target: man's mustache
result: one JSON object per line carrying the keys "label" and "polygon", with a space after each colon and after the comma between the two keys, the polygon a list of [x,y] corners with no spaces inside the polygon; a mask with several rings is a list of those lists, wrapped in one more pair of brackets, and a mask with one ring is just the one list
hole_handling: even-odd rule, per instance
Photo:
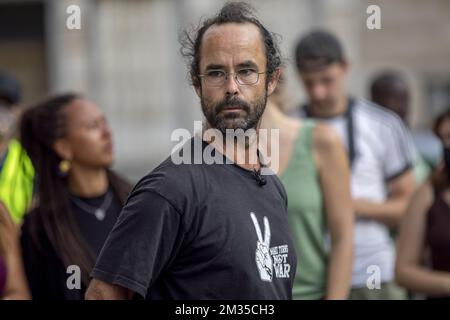
{"label": "man's mustache", "polygon": [[217,114],[224,110],[233,108],[239,108],[249,113],[250,109],[250,105],[246,102],[238,98],[234,97],[232,98],[227,98],[218,103],[215,108],[216,114]]}

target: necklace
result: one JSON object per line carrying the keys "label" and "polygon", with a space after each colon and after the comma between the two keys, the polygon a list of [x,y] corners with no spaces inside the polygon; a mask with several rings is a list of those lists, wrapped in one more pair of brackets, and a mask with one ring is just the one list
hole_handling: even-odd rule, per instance
{"label": "necklace", "polygon": [[108,191],[100,207],[96,207],[89,205],[83,201],[73,196],[71,196],[71,201],[78,207],[84,211],[93,215],[97,218],[97,220],[101,221],[105,218],[107,209],[108,209],[111,203],[113,198],[112,194],[108,189]]}

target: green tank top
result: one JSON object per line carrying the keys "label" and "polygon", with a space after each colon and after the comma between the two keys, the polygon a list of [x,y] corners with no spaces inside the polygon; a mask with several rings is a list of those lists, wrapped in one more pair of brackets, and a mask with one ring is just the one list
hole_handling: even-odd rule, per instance
{"label": "green tank top", "polygon": [[318,173],[314,160],[312,148],[314,121],[310,120],[304,120],[300,128],[290,161],[287,168],[280,178],[286,190],[288,198],[288,209],[289,221],[298,257],[296,275],[293,290],[293,299],[319,299],[324,297],[326,293],[327,268],[328,252],[325,245],[326,223],[322,195]]}

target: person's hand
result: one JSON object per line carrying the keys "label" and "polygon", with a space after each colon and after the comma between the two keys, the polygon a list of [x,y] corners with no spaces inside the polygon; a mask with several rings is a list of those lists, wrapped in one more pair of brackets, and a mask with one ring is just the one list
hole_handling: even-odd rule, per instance
{"label": "person's hand", "polygon": [[260,275],[261,279],[264,281],[272,281],[273,273],[273,262],[269,251],[270,247],[270,237],[271,237],[269,221],[268,221],[267,217],[264,217],[264,238],[262,237],[262,233],[258,222],[256,217],[254,213],[251,213],[251,217],[254,224],[256,233],[258,238],[256,251],[255,252],[255,258],[256,262]]}
{"label": "person's hand", "polygon": [[262,280],[267,281],[271,281],[273,276],[272,263],[273,265],[272,260],[270,255],[269,248],[266,243],[261,243],[259,240],[257,243],[257,248],[255,253],[256,257],[256,261],[260,274]]}

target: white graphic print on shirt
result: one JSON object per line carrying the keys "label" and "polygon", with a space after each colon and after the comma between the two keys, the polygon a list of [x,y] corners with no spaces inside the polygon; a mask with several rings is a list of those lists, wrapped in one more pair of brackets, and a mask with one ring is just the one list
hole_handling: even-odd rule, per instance
{"label": "white graphic print on shirt", "polygon": [[255,215],[252,211],[250,215],[253,222],[258,239],[255,255],[256,264],[261,278],[261,280],[271,282],[273,277],[273,270],[275,270],[275,276],[278,278],[289,278],[290,269],[290,265],[287,261],[288,253],[288,245],[281,245],[270,248],[270,242],[271,234],[269,221],[267,217],[263,217],[264,225],[264,238],[263,238],[260,226]]}

